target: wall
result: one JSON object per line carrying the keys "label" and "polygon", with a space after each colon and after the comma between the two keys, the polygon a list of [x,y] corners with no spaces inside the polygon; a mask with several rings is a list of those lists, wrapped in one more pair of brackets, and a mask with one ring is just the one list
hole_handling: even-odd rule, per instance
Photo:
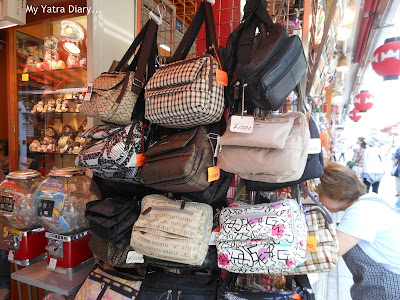
{"label": "wall", "polygon": [[4,30],[0,30],[0,138],[8,138],[7,129],[8,124],[7,103],[7,91],[6,70],[6,43],[5,45],[6,38]]}

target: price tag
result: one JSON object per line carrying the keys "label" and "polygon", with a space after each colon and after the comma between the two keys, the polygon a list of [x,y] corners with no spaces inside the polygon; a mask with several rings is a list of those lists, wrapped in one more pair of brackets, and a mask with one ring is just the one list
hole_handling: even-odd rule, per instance
{"label": "price tag", "polygon": [[208,170],[208,182],[210,182],[218,180],[220,177],[220,168],[217,166],[213,166],[215,167],[209,167]]}
{"label": "price tag", "polygon": [[246,116],[232,116],[231,119],[230,130],[231,132],[250,133],[253,131],[254,123],[254,117]]}
{"label": "price tag", "polygon": [[143,254],[140,253],[135,251],[129,251],[127,255],[126,263],[144,263],[144,258]]}
{"label": "price tag", "polygon": [[50,258],[49,264],[49,268],[53,270],[56,269],[57,261],[57,259],[55,258]]}
{"label": "price tag", "polygon": [[29,74],[22,74],[22,81],[27,82],[25,81],[29,81]]}
{"label": "price tag", "polygon": [[84,97],[84,101],[90,101],[92,93],[93,83],[89,83],[86,89],[86,92],[82,93],[85,94]]}
{"label": "price tag", "polygon": [[14,259],[14,253],[11,249],[8,254],[8,259],[9,261],[13,261]]}
{"label": "price tag", "polygon": [[136,161],[136,166],[139,167],[143,166],[146,161],[147,157],[142,154],[144,153],[141,153],[136,155],[137,163]]}
{"label": "price tag", "polygon": [[321,151],[321,139],[317,138],[311,138],[309,141],[309,147],[308,154],[319,154]]}
{"label": "price tag", "polygon": [[317,241],[316,237],[311,236],[307,236],[307,246],[306,250],[310,252],[317,252]]}
{"label": "price tag", "polygon": [[228,76],[226,72],[219,69],[216,69],[216,77],[217,83],[218,83],[224,86],[228,86]]}
{"label": "price tag", "polygon": [[216,240],[220,234],[220,226],[218,226],[218,227],[214,229],[212,233],[210,238],[209,245],[216,245]]}

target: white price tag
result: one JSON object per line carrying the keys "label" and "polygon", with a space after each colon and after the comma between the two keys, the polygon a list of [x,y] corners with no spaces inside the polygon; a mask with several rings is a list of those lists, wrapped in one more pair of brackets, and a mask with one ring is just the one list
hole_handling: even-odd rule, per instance
{"label": "white price tag", "polygon": [[13,261],[14,259],[14,253],[11,249],[8,254],[8,259],[9,261]]}
{"label": "white price tag", "polygon": [[49,264],[49,268],[53,270],[56,269],[57,261],[57,259],[55,258],[50,258]]}
{"label": "white price tag", "polygon": [[86,88],[86,92],[84,97],[84,101],[90,101],[92,93],[93,83],[89,83],[87,87]]}
{"label": "white price tag", "polygon": [[143,254],[140,253],[135,251],[129,251],[127,256],[126,263],[144,263],[144,258]]}
{"label": "white price tag", "polygon": [[213,231],[210,238],[209,245],[216,245],[216,240],[220,234],[220,232],[217,232]]}
{"label": "white price tag", "polygon": [[321,151],[321,139],[317,138],[311,138],[309,142],[309,147],[308,154],[319,154]]}
{"label": "white price tag", "polygon": [[231,119],[230,130],[231,132],[250,133],[253,131],[254,123],[254,117],[246,116],[232,116]]}

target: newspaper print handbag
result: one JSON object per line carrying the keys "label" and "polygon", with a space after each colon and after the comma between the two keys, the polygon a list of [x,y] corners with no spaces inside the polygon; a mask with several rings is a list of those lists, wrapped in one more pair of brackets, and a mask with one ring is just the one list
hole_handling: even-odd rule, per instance
{"label": "newspaper print handbag", "polygon": [[141,213],[133,228],[130,245],[138,252],[148,256],[160,259],[192,265],[202,265],[208,252],[212,228],[213,211],[210,205],[200,203],[180,201],[175,201],[161,195],[150,195],[143,198],[141,205]]}
{"label": "newspaper print handbag", "polygon": [[197,58],[180,61],[169,64],[159,69],[153,77],[147,83],[145,89],[145,118],[154,123],[165,127],[174,128],[190,128],[200,125],[206,125],[219,121],[223,113],[224,107],[224,86],[216,82],[216,69],[218,69],[218,62],[210,55],[204,55]]}
{"label": "newspaper print handbag", "polygon": [[81,135],[87,139],[85,144],[75,160],[75,164],[82,167],[91,169],[95,175],[102,178],[139,184],[141,176],[141,168],[138,164],[139,155],[144,152],[144,144],[146,143],[149,131],[147,127],[142,121],[134,120],[131,125],[125,126],[119,126],[110,124],[97,126],[88,130]]}
{"label": "newspaper print handbag", "polygon": [[236,273],[257,273],[280,274],[286,271],[291,270],[303,263],[306,257],[306,242],[307,232],[306,221],[304,215],[296,201],[292,199],[287,199],[278,202],[253,205],[241,205],[235,204],[223,209],[220,214],[220,222],[221,230],[216,242],[218,254],[218,264],[220,268]]}

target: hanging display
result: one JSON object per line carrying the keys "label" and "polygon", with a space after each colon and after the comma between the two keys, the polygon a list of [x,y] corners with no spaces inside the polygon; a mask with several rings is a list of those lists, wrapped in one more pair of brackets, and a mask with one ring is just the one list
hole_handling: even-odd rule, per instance
{"label": "hanging display", "polygon": [[374,98],[372,94],[371,94],[367,91],[361,91],[360,93],[355,96],[354,103],[355,109],[357,109],[360,113],[365,112],[372,108],[373,104],[372,101]]}
{"label": "hanging display", "polygon": [[361,115],[359,115],[359,111],[356,109],[352,109],[354,110],[350,111],[349,117],[351,117],[349,118],[355,122],[357,122],[361,119]]}
{"label": "hanging display", "polygon": [[384,44],[375,50],[372,57],[371,63],[372,67],[378,75],[383,76],[383,80],[398,80],[400,73],[400,37],[393,37],[385,40]]}

